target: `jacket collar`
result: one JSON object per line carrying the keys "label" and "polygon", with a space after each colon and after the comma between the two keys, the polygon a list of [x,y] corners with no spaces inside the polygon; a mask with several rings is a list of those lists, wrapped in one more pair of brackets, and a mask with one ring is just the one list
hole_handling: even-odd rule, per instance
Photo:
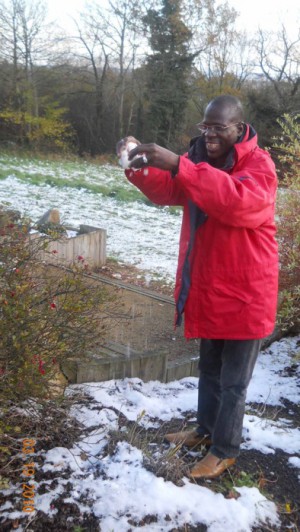
{"label": "jacket collar", "polygon": [[[253,150],[257,145],[257,135],[255,129],[250,124],[246,123],[244,126],[244,130],[238,141],[234,145],[228,154],[223,170],[229,170],[246,154]],[[208,162],[207,154],[203,136],[201,135],[192,138],[190,142],[190,147],[188,153],[188,158],[196,164],[200,162]]]}

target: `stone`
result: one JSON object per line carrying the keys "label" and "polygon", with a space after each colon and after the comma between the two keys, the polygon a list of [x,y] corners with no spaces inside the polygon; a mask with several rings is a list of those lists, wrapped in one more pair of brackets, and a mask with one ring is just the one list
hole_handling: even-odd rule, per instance
{"label": "stone", "polygon": [[58,210],[59,209],[50,209],[37,221],[37,225],[50,224],[60,225],[60,214]]}
{"label": "stone", "polygon": [[55,231],[60,234],[65,234],[66,232],[65,228],[61,225],[60,218],[60,214],[58,209],[53,208],[48,210],[36,223],[36,227],[39,232],[47,234],[50,230]]}

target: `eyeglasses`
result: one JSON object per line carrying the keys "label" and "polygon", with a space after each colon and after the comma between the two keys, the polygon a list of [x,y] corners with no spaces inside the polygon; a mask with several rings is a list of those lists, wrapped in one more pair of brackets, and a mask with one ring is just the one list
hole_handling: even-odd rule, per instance
{"label": "eyeglasses", "polygon": [[197,130],[198,128],[201,132],[202,133],[210,132],[218,134],[222,133],[229,128],[233,126],[241,124],[241,122],[237,122],[239,123],[234,123],[227,126],[217,125],[208,126],[208,125],[201,123],[196,124]]}

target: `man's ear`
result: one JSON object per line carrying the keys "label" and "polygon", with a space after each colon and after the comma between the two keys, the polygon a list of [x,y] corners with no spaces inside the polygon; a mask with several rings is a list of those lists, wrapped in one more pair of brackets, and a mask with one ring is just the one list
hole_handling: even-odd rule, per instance
{"label": "man's ear", "polygon": [[244,130],[244,123],[242,122],[237,126],[238,136],[239,137],[243,134]]}

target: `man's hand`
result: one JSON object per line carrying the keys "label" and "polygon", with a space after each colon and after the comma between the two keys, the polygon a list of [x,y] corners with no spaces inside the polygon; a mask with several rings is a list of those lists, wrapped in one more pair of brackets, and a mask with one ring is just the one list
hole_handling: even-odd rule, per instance
{"label": "man's hand", "polygon": [[136,147],[130,151],[128,156],[131,169],[132,168],[142,168],[146,166],[151,166],[165,170],[168,170],[175,174],[177,173],[179,164],[179,155],[176,154],[154,143],[148,144],[141,144]]}

